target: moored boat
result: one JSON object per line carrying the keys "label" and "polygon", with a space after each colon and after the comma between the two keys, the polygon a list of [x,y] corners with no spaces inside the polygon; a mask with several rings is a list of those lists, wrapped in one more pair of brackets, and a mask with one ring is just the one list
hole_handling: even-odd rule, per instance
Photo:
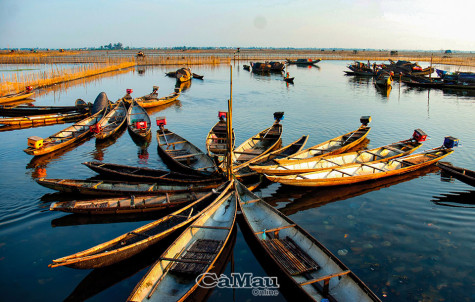
{"label": "moored boat", "polygon": [[24,91],[18,93],[14,93],[1,96],[0,97],[0,104],[2,103],[6,103],[15,102],[21,100],[26,99],[30,97],[35,93],[33,91],[32,93],[32,88],[31,86],[27,86],[25,91]]}
{"label": "moored boat", "polygon": [[181,83],[189,81],[192,79],[193,75],[190,69],[191,68],[180,68],[182,69],[178,69],[175,74],[177,81]]}
{"label": "moored boat", "polygon": [[190,142],[179,135],[165,128],[166,122],[165,117],[157,117],[157,124],[160,128],[157,132],[158,149],[159,154],[167,165],[171,168],[179,172],[196,175],[200,175],[209,176],[217,173],[217,168],[211,157],[210,157]]}
{"label": "moored boat", "polygon": [[126,120],[127,114],[127,110],[123,101],[119,99],[106,114],[103,119],[100,120],[91,130],[96,138],[102,140],[106,139],[117,133],[122,126],[124,126]]}
{"label": "moored boat", "polygon": [[138,103],[136,99],[134,99],[131,104],[128,110],[127,115],[127,125],[130,133],[137,138],[145,139],[151,135],[151,123],[150,118],[148,114],[144,108]]}
{"label": "moored boat", "polygon": [[16,126],[32,126],[51,125],[61,123],[63,123],[80,120],[90,115],[88,112],[74,112],[70,113],[66,112],[67,113],[57,113],[31,116],[19,117],[0,118],[0,124]]}
{"label": "moored boat", "polygon": [[294,77],[284,77],[284,79],[283,80],[288,83],[292,83],[293,85],[294,81]]}
{"label": "moored boat", "polygon": [[288,59],[286,60],[287,64],[306,65],[313,65],[321,61],[321,59],[302,59],[292,60]]}
{"label": "moored boat", "polygon": [[79,113],[90,112],[90,108],[92,107],[92,103],[86,104],[83,100],[79,99],[76,102],[75,106],[34,106],[20,105],[16,106],[6,105],[0,105],[0,116],[11,117],[18,117],[33,116],[50,114],[67,113]]}
{"label": "moored boat", "polygon": [[472,186],[475,186],[475,171],[455,166],[449,163],[443,162],[438,162],[437,165],[438,166],[444,171],[455,177],[457,179],[463,182]]}
{"label": "moored boat", "polygon": [[[211,157],[216,157],[218,162],[221,163],[223,160],[226,153],[228,149],[227,142],[228,144],[227,125],[227,112],[218,112],[218,116],[219,120],[211,129],[208,134],[206,140],[206,144],[207,154]],[[234,149],[234,130],[233,133],[233,139],[232,146]]]}
{"label": "moored boat", "polygon": [[198,219],[187,228],[160,257],[136,286],[126,301],[143,301],[147,300],[164,301],[182,301],[192,298],[193,294],[201,287],[206,274],[214,271],[220,258],[224,256],[224,251],[228,244],[235,228],[235,223],[237,208],[237,202],[233,191],[216,201],[203,212]]}
{"label": "moored boat", "polygon": [[135,99],[136,102],[141,106],[146,109],[164,105],[173,102],[177,100],[180,95],[180,91],[176,92],[176,91],[167,96],[159,98],[157,93],[155,92],[158,90],[158,86],[154,86],[154,89],[152,93],[143,97]]}
{"label": "moored boat", "polygon": [[371,128],[367,126],[371,120],[371,116],[363,116],[359,119],[362,124],[358,129],[337,137],[303,150],[292,155],[281,159],[276,158],[275,160],[280,164],[283,164],[290,160],[311,158],[311,157],[327,155],[338,154],[342,153],[349,149],[354,147],[361,143],[367,136]]}
{"label": "moored boat", "polygon": [[372,163],[365,163],[353,164],[336,168],[331,168],[323,169],[312,172],[280,176],[274,175],[265,175],[269,180],[292,186],[307,186],[312,187],[345,185],[384,178],[386,177],[408,173],[435,163],[453,152],[453,147],[458,144],[458,140],[448,136],[444,141],[444,145],[440,147],[424,151],[419,153],[391,159],[384,160]]}
{"label": "moored boat", "polygon": [[421,146],[422,142],[426,140],[427,136],[422,130],[416,129],[413,134],[413,138],[372,149],[326,156],[315,157],[306,159],[301,159],[291,160],[281,164],[280,163],[269,165],[262,164],[258,165],[251,165],[249,168],[259,173],[271,175],[287,175],[311,172],[332,167],[340,167],[357,163],[366,163],[390,159],[407,155],[413,152]]}
{"label": "moored boat", "polygon": [[290,219],[248,190],[240,183],[236,181],[236,189],[244,223],[241,228],[251,243],[259,249],[259,254],[266,259],[269,268],[276,272],[280,285],[284,282],[289,283],[292,288],[291,295],[294,300],[324,301],[324,299],[331,301],[381,301],[378,297],[345,265],[316,239]]}
{"label": "moored boat", "polygon": [[229,191],[229,185],[218,191],[209,193],[178,210],[157,220],[118,237],[78,253],[68,256],[53,260],[49,267],[67,266],[72,268],[87,269],[93,269],[108,266],[119,262],[129,258],[139,253],[170,235],[182,229],[191,223],[200,216],[202,212],[214,202],[222,198]]}
{"label": "moored boat", "polygon": [[48,188],[62,192],[89,195],[119,196],[136,195],[146,195],[172,193],[179,193],[197,191],[207,191],[220,185],[215,183],[193,184],[163,184],[153,183],[131,182],[127,182],[104,180],[90,180],[68,179],[50,179],[38,178],[37,183]]}

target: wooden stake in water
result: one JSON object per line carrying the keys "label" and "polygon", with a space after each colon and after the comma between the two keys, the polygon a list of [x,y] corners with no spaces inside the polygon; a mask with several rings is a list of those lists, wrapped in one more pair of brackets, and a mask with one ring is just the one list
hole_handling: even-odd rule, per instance
{"label": "wooden stake in water", "polygon": [[227,147],[228,151],[227,156],[227,172],[228,180],[232,180],[233,176],[233,163],[232,165],[233,158],[232,154],[233,150],[233,144],[232,117],[232,65],[230,65],[230,98],[228,101],[228,106],[227,127]]}

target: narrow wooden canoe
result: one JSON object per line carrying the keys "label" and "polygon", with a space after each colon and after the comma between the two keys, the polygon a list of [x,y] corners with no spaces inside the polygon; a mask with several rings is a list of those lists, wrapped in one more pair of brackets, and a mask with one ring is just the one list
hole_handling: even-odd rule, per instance
{"label": "narrow wooden canoe", "polygon": [[224,180],[221,176],[210,178],[209,177],[205,178],[199,175],[189,175],[171,171],[154,169],[142,167],[121,165],[117,164],[97,162],[87,162],[82,163],[99,174],[120,179],[125,179],[135,181],[163,183],[176,184],[182,183],[187,184],[198,184],[222,182]]}
{"label": "narrow wooden canoe", "polygon": [[156,98],[150,97],[151,98],[144,97],[136,99],[137,103],[144,108],[151,108],[167,104],[173,102],[177,100],[180,94],[179,92],[174,92],[168,96],[160,98]]}
{"label": "narrow wooden canoe", "polygon": [[127,110],[123,101],[119,100],[116,104],[114,104],[110,111],[106,114],[102,120],[98,122],[92,130],[96,139],[104,140],[110,137],[116,133],[125,123],[127,115]]}
{"label": "narrow wooden canoe", "polygon": [[321,59],[314,59],[316,60],[310,59],[305,59],[289,60],[288,58],[287,63],[287,64],[306,65],[312,65],[317,63],[321,61]]}
{"label": "narrow wooden canoe", "polygon": [[127,115],[127,124],[131,134],[138,138],[145,139],[151,134],[151,121],[149,116],[145,109],[138,103],[136,99],[134,99],[131,104],[128,110]]}
{"label": "narrow wooden canoe", "polygon": [[[206,141],[206,147],[208,156],[213,157],[217,157],[219,164],[223,161],[225,155],[228,149],[227,144],[228,140],[227,139],[228,135],[227,134],[227,122],[224,117],[220,117],[217,123],[212,127],[207,136]],[[234,149],[235,138],[233,129],[233,139],[232,146]]]}
{"label": "narrow wooden canoe", "polygon": [[196,79],[201,79],[201,81],[204,77],[204,75],[197,75],[199,74],[192,73],[192,77]]}
{"label": "narrow wooden canoe", "polygon": [[1,118],[0,120],[0,124],[8,125],[23,126],[32,126],[49,125],[68,122],[83,119],[90,115],[88,112],[67,112],[65,113],[58,113],[39,115],[19,117]]}
{"label": "narrow wooden canoe", "polygon": [[23,92],[11,94],[3,95],[5,96],[0,96],[0,103],[6,103],[13,102],[29,98],[30,97],[35,93],[33,92],[27,91],[23,91]]}
{"label": "narrow wooden canoe", "polygon": [[392,159],[388,159],[373,163],[368,163],[354,164],[336,168],[330,168],[318,170],[314,172],[280,176],[274,175],[265,175],[269,180],[287,185],[316,187],[321,186],[333,186],[350,184],[373,180],[414,171],[421,168],[435,163],[453,152],[453,150],[443,146],[437,148],[431,149],[420,153]]}
{"label": "narrow wooden canoe", "polygon": [[192,192],[190,193],[165,194],[153,195],[148,195],[137,197],[123,197],[105,198],[89,200],[78,200],[58,202],[53,202],[50,207],[50,211],[60,211],[70,213],[92,215],[122,215],[142,213],[149,213],[158,211],[162,211],[166,209],[176,208],[195,201],[207,194],[204,192]]}
{"label": "narrow wooden canoe", "polygon": [[276,209],[248,190],[240,183],[236,181],[236,189],[238,193],[238,199],[244,222],[243,231],[250,235],[252,241],[267,259],[273,270],[278,271],[278,278],[291,284],[293,288],[292,297],[296,300],[302,298],[306,300],[321,302],[325,298],[334,301],[381,301],[378,297],[343,263],[317,240],[294,222]]}
{"label": "narrow wooden canoe", "polygon": [[36,156],[46,154],[65,147],[70,145],[85,138],[91,134],[91,127],[93,126],[101,120],[103,116],[104,108],[102,110],[96,113],[91,116],[84,119],[54,134],[43,140],[43,144],[40,148],[29,147],[23,151],[28,154]]}
{"label": "narrow wooden canoe", "polygon": [[354,147],[361,143],[367,136],[371,128],[366,125],[361,125],[358,129],[324,142],[311,147],[301,151],[288,157],[281,159],[274,159],[280,164],[284,164],[291,160],[300,159],[304,159],[313,157],[318,156],[338,154],[342,153],[349,149]]}
{"label": "narrow wooden canoe", "polygon": [[190,297],[199,287],[205,277],[204,273],[211,272],[220,258],[224,255],[223,251],[230,240],[235,224],[237,205],[234,192],[230,192],[216,201],[204,211],[198,219],[181,234],[165,252],[161,255],[159,260],[151,267],[147,273],[136,286],[126,301],[142,301],[146,300],[163,301],[183,301]]}
{"label": "narrow wooden canoe", "polygon": [[177,81],[181,83],[189,81],[192,79],[192,74],[190,68],[180,68],[182,69],[178,69],[175,74]]}
{"label": "narrow wooden canoe", "polygon": [[277,149],[281,147],[281,140],[283,127],[280,123],[280,119],[277,118],[272,126],[261,131],[252,137],[247,140],[239,146],[233,151],[233,162],[235,169],[243,167],[251,163],[251,160],[255,159]]}
{"label": "narrow wooden canoe", "polygon": [[82,269],[93,269],[108,266],[119,262],[129,258],[141,252],[150,246],[155,244],[170,235],[182,229],[197,219],[205,209],[215,202],[223,197],[229,190],[229,185],[218,191],[209,193],[199,199],[176,211],[164,217],[111,240],[81,252],[61,258],[53,260],[49,267],[65,266]]}
{"label": "narrow wooden canoe", "polygon": [[461,181],[472,186],[475,186],[475,171],[470,170],[463,168],[451,165],[450,163],[444,163],[440,162],[436,164],[443,170],[456,178]]}
{"label": "narrow wooden canoe", "polygon": [[275,159],[287,157],[298,152],[302,150],[306,143],[308,139],[308,135],[305,135],[300,138],[292,143],[277,150],[269,153],[261,157],[258,157],[250,161],[247,165],[242,167],[238,166],[234,168],[234,173],[238,179],[253,176],[259,173],[251,169],[252,165],[257,165],[268,166],[276,163]]}
{"label": "narrow wooden canoe", "polygon": [[76,106],[30,106],[22,105],[16,106],[4,105],[0,106],[0,116],[17,117],[23,117],[28,116],[39,115],[65,113],[73,113],[88,112],[92,106],[92,104],[87,104],[78,98]]}
{"label": "narrow wooden canoe", "polygon": [[372,149],[334,155],[315,157],[300,160],[300,159],[288,161],[284,164],[279,163],[272,165],[253,165],[249,168],[261,174],[276,175],[286,175],[313,172],[323,169],[334,167],[340,167],[357,163],[367,163],[395,158],[407,155],[413,152],[423,144],[413,139],[409,139],[373,149]]}
{"label": "narrow wooden canoe", "polygon": [[128,195],[146,195],[172,193],[179,193],[197,191],[207,191],[220,185],[215,183],[197,184],[183,184],[177,185],[150,183],[128,182],[96,180],[54,179],[47,179],[41,178],[36,181],[41,185],[51,189],[63,192],[70,193],[89,195],[127,196]]}
{"label": "narrow wooden canoe", "polygon": [[173,170],[188,174],[209,176],[217,173],[217,168],[213,160],[206,154],[190,142],[177,134],[169,130],[162,127],[161,129],[157,131],[158,150],[159,154],[166,164]]}

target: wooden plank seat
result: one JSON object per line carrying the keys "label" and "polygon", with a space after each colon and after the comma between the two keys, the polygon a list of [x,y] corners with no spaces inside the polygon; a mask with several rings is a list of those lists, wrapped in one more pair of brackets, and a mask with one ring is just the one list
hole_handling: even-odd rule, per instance
{"label": "wooden plank seat", "polygon": [[179,160],[177,159],[182,159],[186,158],[193,157],[204,154],[202,153],[195,153],[193,154],[189,154],[177,156],[174,157],[174,159]]}
{"label": "wooden plank seat", "polygon": [[391,151],[398,153],[404,153],[404,151],[397,149],[387,146],[384,147],[384,148]]}
{"label": "wooden plank seat", "polygon": [[185,251],[177,258],[170,259],[162,258],[164,260],[169,260],[175,262],[170,269],[170,272],[181,274],[196,275],[201,273],[205,271],[211,261],[215,258],[224,242],[225,241],[220,240],[202,239],[198,239]]}
{"label": "wooden plank seat", "polygon": [[172,146],[178,144],[186,143],[188,141],[176,141],[178,142],[174,142],[168,143],[160,144],[160,146],[168,145]]}
{"label": "wooden plank seat", "polygon": [[298,275],[314,271],[319,269],[319,265],[305,252],[289,237],[284,238],[286,239],[275,239],[263,240],[261,241],[270,254],[277,258],[279,262],[285,267],[292,276]]}

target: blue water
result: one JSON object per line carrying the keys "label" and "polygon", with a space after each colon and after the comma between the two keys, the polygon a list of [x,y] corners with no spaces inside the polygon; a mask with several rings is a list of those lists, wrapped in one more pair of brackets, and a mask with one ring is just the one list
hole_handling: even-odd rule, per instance
{"label": "blue water", "polygon": [[[445,177],[438,169],[430,168],[414,174],[369,184],[328,189],[287,188],[273,183],[257,193],[312,234],[340,259],[384,301],[474,301],[475,236],[473,231],[475,210],[473,188],[456,180]],[[158,168],[165,168],[156,151],[157,143],[154,136],[148,147],[137,146],[126,131],[112,144],[99,144],[90,139],[72,148],[43,158],[35,159],[23,152],[29,136],[46,137],[66,127],[61,125],[0,132],[0,192],[0,264],[2,301],[58,301],[90,298],[91,302],[125,300],[160,251],[109,270],[79,270],[47,267],[51,260],[83,250],[132,230],[149,222],[138,217],[125,221],[82,218],[48,210],[50,203],[62,196],[35,183],[35,177],[83,179],[97,175],[80,163],[93,160]],[[287,85],[278,75],[262,76],[250,73],[237,64],[233,67],[233,122],[237,144],[272,124],[275,111],[285,111],[283,144],[290,143],[302,135],[309,134],[308,147],[358,128],[361,115],[372,115],[368,147],[372,148],[408,138],[417,127],[422,129],[431,137],[421,149],[440,146],[445,136],[451,135],[460,139],[462,146],[445,160],[475,171],[474,136],[475,97],[473,92],[458,92],[412,89],[395,82],[390,93],[377,90],[370,79],[346,77],[343,72],[348,61],[323,61],[313,68],[289,67],[290,76],[295,78],[295,85]],[[205,75],[204,81],[194,80],[180,97],[180,101],[152,113],[152,120],[159,116],[166,116],[169,129],[178,133],[204,150],[206,134],[217,120],[217,112],[228,110],[230,66],[193,66],[193,72]],[[36,98],[35,105],[72,105],[77,98],[92,102],[103,90],[113,102],[123,96],[127,88],[132,88],[136,97],[148,94],[154,85],[160,86],[159,93],[162,97],[174,91],[175,80],[165,77],[165,71],[176,70],[177,66],[165,67],[142,67],[123,74],[97,79],[49,92]],[[266,272],[249,249],[242,234],[238,231],[233,256],[234,272],[251,272],[256,276],[266,276]],[[250,289],[215,289],[208,301],[236,300],[240,301],[285,300],[281,293],[277,298],[255,297]],[[231,262],[226,265],[225,275],[231,274]],[[451,194],[447,201],[438,202],[441,196]]]}

